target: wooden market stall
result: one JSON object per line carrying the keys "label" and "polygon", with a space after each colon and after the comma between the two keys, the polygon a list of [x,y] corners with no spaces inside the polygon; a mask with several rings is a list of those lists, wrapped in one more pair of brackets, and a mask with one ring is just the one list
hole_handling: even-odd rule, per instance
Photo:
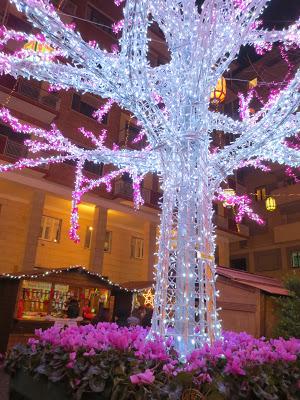
{"label": "wooden market stall", "polygon": [[[84,308],[88,304],[92,315],[96,314],[100,305],[109,309],[110,320],[114,321],[116,315],[125,318],[130,315],[132,308],[141,305],[153,305],[153,282],[127,282],[121,286],[110,281],[98,274],[81,267],[77,266],[52,270],[34,270],[21,274],[0,274],[0,352],[4,352],[16,343],[25,342],[39,328],[45,329],[56,323],[68,324],[66,318],[66,304],[69,298],[78,298],[80,306],[80,316],[84,316]],[[245,331],[257,337],[262,336],[270,337],[275,323],[276,314],[274,312],[274,296],[285,296],[289,294],[279,281],[275,279],[222,267],[217,267],[218,276],[217,287],[221,293],[216,304],[221,307],[220,316],[224,330]],[[84,318],[80,323],[86,323],[90,321]]]}
{"label": "wooden market stall", "polygon": [[78,266],[52,270],[35,270],[17,274],[0,274],[0,352],[4,352],[16,343],[27,341],[28,337],[32,336],[37,328],[45,329],[55,324],[68,325],[75,322],[66,317],[67,305],[70,299],[77,299],[79,304],[79,317],[75,323],[86,323],[97,314],[100,306],[108,311],[110,321],[114,320],[115,316],[120,314],[129,316],[131,311],[133,291],[112,282],[98,274]]}
{"label": "wooden market stall", "polygon": [[[221,308],[219,315],[222,322],[223,329],[239,332],[245,331],[256,337],[264,336],[271,337],[276,322],[276,318],[274,297],[279,296],[286,296],[290,294],[282,285],[280,281],[276,279],[223,267],[217,267],[217,272],[218,276],[217,283],[217,288],[220,292],[220,296],[217,300],[217,306]],[[153,286],[153,282],[144,282],[128,282],[124,283],[125,287],[139,289]],[[135,300],[132,302],[143,304],[147,290],[143,292],[137,292],[134,296]]]}

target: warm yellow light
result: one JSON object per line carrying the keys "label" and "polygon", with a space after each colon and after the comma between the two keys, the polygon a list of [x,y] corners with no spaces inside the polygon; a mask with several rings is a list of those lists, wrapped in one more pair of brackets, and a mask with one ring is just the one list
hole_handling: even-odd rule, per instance
{"label": "warm yellow light", "polygon": [[[23,47],[23,49],[29,51],[28,57],[26,54],[26,59],[33,61],[39,61],[43,58],[43,61],[50,60],[51,54],[52,53],[54,49],[50,46],[48,44],[37,41],[28,41]],[[44,55],[42,58],[42,54]]]}
{"label": "warm yellow light", "polygon": [[90,225],[88,229],[90,230],[88,231],[93,231],[93,227],[91,226]]}
{"label": "warm yellow light", "polygon": [[26,50],[31,50],[40,53],[51,53],[53,50],[53,48],[47,44],[36,41],[29,41],[22,47]]}
{"label": "warm yellow light", "polygon": [[267,211],[270,211],[271,212],[276,210],[276,200],[272,197],[268,197],[266,200],[265,204],[266,206]]}
{"label": "warm yellow light", "polygon": [[[236,193],[234,189],[230,188],[227,188],[223,190],[223,193],[226,195],[235,196]],[[225,200],[223,203],[224,208],[225,207],[231,207],[232,205],[228,203]]]}
{"label": "warm yellow light", "polygon": [[213,91],[212,91],[210,96],[210,100],[212,104],[216,105],[224,101],[226,96],[226,81],[224,77],[222,76],[218,81],[216,86]]}
{"label": "warm yellow light", "polygon": [[249,81],[249,89],[256,87],[258,84],[258,80],[259,79],[255,78]]}
{"label": "warm yellow light", "polygon": [[145,306],[147,305],[151,305],[149,306],[154,307],[154,294],[151,288],[149,289],[143,293],[144,300],[144,304]]}

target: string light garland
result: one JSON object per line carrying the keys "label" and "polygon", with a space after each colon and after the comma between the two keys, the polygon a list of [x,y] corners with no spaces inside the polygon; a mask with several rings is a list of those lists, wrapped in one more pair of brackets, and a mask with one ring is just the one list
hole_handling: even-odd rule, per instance
{"label": "string light garland", "polygon": [[0,274],[0,279],[10,279],[14,280],[31,279],[41,279],[53,275],[61,274],[66,272],[77,271],[83,272],[88,275],[95,278],[99,279],[103,282],[114,288],[133,293],[142,293],[146,290],[145,288],[141,289],[130,289],[112,281],[95,272],[89,270],[83,266],[77,265],[73,265],[75,266],[71,266],[64,268],[60,268],[48,270],[42,273],[37,271],[36,273],[32,273],[28,274],[29,273],[20,274],[4,273]]}
{"label": "string light garland", "polygon": [[[46,0],[10,0],[42,33],[49,46],[54,49],[51,56],[40,54],[40,61],[32,60],[23,51],[5,52],[6,43],[11,39],[21,43],[38,39],[34,36],[1,28],[0,40],[3,50],[0,54],[0,72],[49,82],[52,88],[69,89],[90,93],[108,100],[98,113],[99,120],[113,103],[129,111],[138,121],[148,144],[140,151],[119,148],[114,144],[111,148],[105,144],[105,132],[93,133],[82,127],[80,131],[91,143],[91,149],[82,149],[64,136],[54,124],[48,131],[22,124],[6,110],[1,110],[0,117],[15,130],[31,135],[26,144],[34,155],[43,150],[48,156],[20,160],[16,163],[0,165],[0,172],[71,160],[76,161],[76,178],[72,204],[71,233],[72,240],[78,241],[79,218],[78,206],[84,194],[102,184],[111,191],[114,178],[126,172],[132,177],[135,206],[143,204],[139,185],[147,172],[159,173],[163,193],[153,318],[149,339],[157,334],[174,338],[175,347],[182,357],[195,348],[221,338],[221,325],[216,304],[215,239],[212,203],[216,200],[234,204],[238,224],[246,215],[259,223],[264,222],[252,211],[249,197],[224,194],[221,187],[226,178],[239,168],[247,165],[262,169],[266,160],[293,167],[300,167],[300,152],[284,142],[299,133],[299,71],[282,86],[270,91],[269,97],[255,113],[248,112],[251,95],[243,96],[241,107],[242,120],[237,121],[210,108],[210,95],[216,86],[219,78],[226,73],[241,47],[248,44],[263,52],[271,48],[274,42],[282,43],[285,51],[300,44],[299,21],[280,31],[262,29],[259,20],[269,0],[204,0],[200,15],[194,0],[177,1],[169,0],[114,0],[117,5],[124,5],[122,21],[113,25],[120,35],[119,44],[110,53],[94,41],[85,43],[74,24],[65,25],[60,19],[53,5]],[[147,31],[155,20],[164,34],[171,61],[152,69],[148,61],[150,39]],[[84,176],[84,165],[86,161],[113,165],[117,169],[98,179],[91,180]],[[230,134],[236,139],[223,148],[211,149],[212,135],[215,130]]]}

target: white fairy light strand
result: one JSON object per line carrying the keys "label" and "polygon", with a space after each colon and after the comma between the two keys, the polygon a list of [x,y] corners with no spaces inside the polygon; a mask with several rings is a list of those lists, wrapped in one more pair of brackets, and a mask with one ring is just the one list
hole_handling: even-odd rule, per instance
{"label": "white fairy light strand", "polygon": [[60,274],[73,271],[77,271],[81,272],[82,271],[86,274],[92,277],[99,279],[104,283],[108,284],[110,287],[128,292],[135,293],[141,293],[149,289],[147,287],[140,289],[130,289],[120,284],[114,282],[109,279],[104,277],[100,274],[89,270],[85,267],[80,265],[73,265],[67,267],[50,269],[43,272],[37,271],[34,273],[25,273],[21,274],[5,273],[0,274],[0,279],[10,279],[15,280],[30,279],[34,279],[36,280],[45,278],[49,276]]}

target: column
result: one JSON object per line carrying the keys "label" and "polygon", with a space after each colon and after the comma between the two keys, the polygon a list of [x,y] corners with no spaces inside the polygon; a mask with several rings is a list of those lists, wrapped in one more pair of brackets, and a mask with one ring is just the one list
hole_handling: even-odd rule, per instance
{"label": "column", "polygon": [[225,267],[230,267],[230,259],[229,242],[229,238],[228,238],[225,236],[218,235],[217,240],[218,247],[219,253],[219,265]]}
{"label": "column", "polygon": [[155,257],[156,249],[156,243],[157,225],[153,223],[149,222],[148,233],[148,279],[149,281],[153,281],[154,277],[153,272],[154,274],[154,266],[156,262],[156,255]]}
{"label": "column", "polygon": [[255,260],[254,253],[253,251],[249,251],[249,261],[248,272],[252,273],[256,273],[255,264]]}
{"label": "column", "polygon": [[94,211],[93,228],[92,238],[91,243],[89,265],[89,269],[93,271],[101,274],[103,270],[104,246],[106,233],[107,221],[107,209],[99,206],[96,206]]}
{"label": "column", "polygon": [[24,253],[22,264],[22,270],[31,270],[35,265],[37,251],[38,241],[40,235],[41,223],[43,214],[45,199],[45,192],[39,191],[34,191],[33,194],[29,214],[29,219],[27,228],[27,232],[25,244]]}

